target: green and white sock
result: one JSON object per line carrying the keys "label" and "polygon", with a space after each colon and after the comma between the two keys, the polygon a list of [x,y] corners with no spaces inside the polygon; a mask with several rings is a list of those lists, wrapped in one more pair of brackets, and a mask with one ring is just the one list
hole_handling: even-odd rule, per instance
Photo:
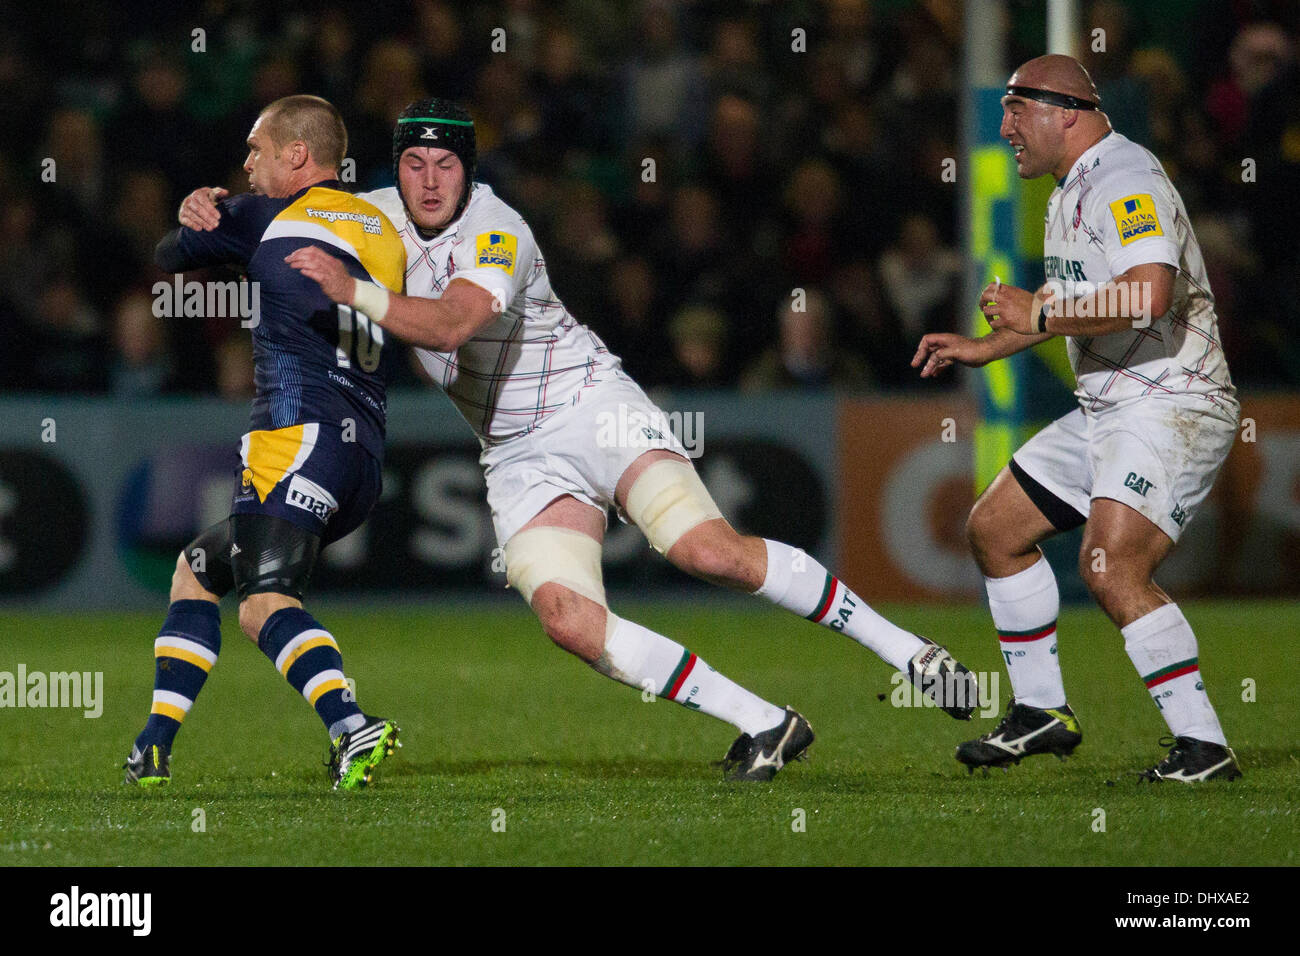
{"label": "green and white sock", "polygon": [[730,723],[745,733],[755,735],[778,725],[785,719],[785,712],[730,680],[681,645],[634,622],[622,619],[608,612],[604,653],[592,667],[605,675],[635,688],[645,690]]}
{"label": "green and white sock", "polygon": [[896,669],[905,672],[909,661],[925,644],[919,637],[893,624],[877,613],[811,556],[784,543],[765,539],[767,550],[767,569],[764,583],[754,594],[808,619],[846,635],[874,652]]}
{"label": "green and white sock", "polygon": [[1126,650],[1172,733],[1226,746],[1226,740],[1216,714],[1210,702],[1199,671],[1197,642],[1189,624],[1176,604],[1168,603],[1132,622],[1122,629]]}
{"label": "green and white sock", "polygon": [[1067,703],[1058,654],[1057,623],[1060,608],[1059,589],[1049,562],[1041,555],[1037,562],[1021,572],[1005,577],[984,579],[991,613],[1016,700],[1025,705],[1042,709],[1057,708]]}

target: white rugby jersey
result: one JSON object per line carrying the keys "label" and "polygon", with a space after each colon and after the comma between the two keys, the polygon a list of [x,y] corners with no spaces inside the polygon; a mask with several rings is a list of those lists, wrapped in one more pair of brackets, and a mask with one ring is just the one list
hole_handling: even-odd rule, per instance
{"label": "white rugby jersey", "polygon": [[485,446],[526,434],[557,410],[576,401],[584,390],[604,378],[621,375],[620,362],[594,333],[572,317],[552,290],[543,258],[527,223],[485,184],[475,183],[465,211],[433,240],[424,240],[410,220],[395,186],[361,195],[386,213],[400,232],[407,252],[406,295],[439,299],[452,279],[466,279],[492,292],[505,307],[500,315],[454,352],[416,348],[417,357],[436,383],[441,385]]}
{"label": "white rugby jersey", "polygon": [[1181,198],[1153,153],[1113,131],[1082,154],[1051,195],[1046,211],[1044,252],[1046,280],[1060,282],[1068,299],[1081,295],[1106,282],[1137,265],[1162,262],[1178,268],[1171,307],[1163,317],[1153,317],[1148,328],[1125,329],[1105,336],[1067,336],[1068,356],[1077,379],[1076,395],[1085,411],[1099,412],[1140,396],[1171,393],[1193,395],[1231,412],[1236,406],[1235,394],[1219,337],[1213,299],[1200,250]]}

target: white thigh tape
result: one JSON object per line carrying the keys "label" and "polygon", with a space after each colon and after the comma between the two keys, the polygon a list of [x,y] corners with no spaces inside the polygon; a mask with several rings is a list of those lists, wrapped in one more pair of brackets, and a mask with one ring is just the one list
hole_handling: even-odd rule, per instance
{"label": "white thigh tape", "polygon": [[684,535],[701,522],[723,517],[692,465],[684,461],[665,459],[650,465],[635,481],[628,493],[625,510],[628,516],[643,532],[652,546],[663,555]]}
{"label": "white thigh tape", "polygon": [[530,605],[535,592],[543,583],[557,583],[605,607],[606,602],[601,571],[601,544],[584,533],[568,529],[551,527],[538,527],[516,533],[506,544],[504,554],[507,567],[507,582],[516,588]]}

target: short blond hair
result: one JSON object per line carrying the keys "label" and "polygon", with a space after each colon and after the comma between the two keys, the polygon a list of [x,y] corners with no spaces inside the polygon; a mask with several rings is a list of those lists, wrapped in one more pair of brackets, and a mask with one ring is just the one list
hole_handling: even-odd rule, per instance
{"label": "short blond hair", "polygon": [[339,110],[328,101],[320,97],[309,95],[293,95],[274,101],[262,111],[268,133],[277,150],[295,141],[301,141],[306,144],[310,155],[317,165],[325,169],[338,169],[346,154],[348,141],[346,128]]}

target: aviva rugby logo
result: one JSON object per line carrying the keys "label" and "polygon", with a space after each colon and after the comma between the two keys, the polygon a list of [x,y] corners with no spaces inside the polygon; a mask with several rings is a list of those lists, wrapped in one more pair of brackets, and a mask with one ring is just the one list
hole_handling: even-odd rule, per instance
{"label": "aviva rugby logo", "polygon": [[476,265],[498,267],[513,276],[517,251],[517,238],[512,234],[495,232],[482,234],[476,236]]}
{"label": "aviva rugby logo", "polygon": [[1109,204],[1121,239],[1121,245],[1126,245],[1138,239],[1164,235],[1156,211],[1151,194],[1136,194],[1116,201]]}

